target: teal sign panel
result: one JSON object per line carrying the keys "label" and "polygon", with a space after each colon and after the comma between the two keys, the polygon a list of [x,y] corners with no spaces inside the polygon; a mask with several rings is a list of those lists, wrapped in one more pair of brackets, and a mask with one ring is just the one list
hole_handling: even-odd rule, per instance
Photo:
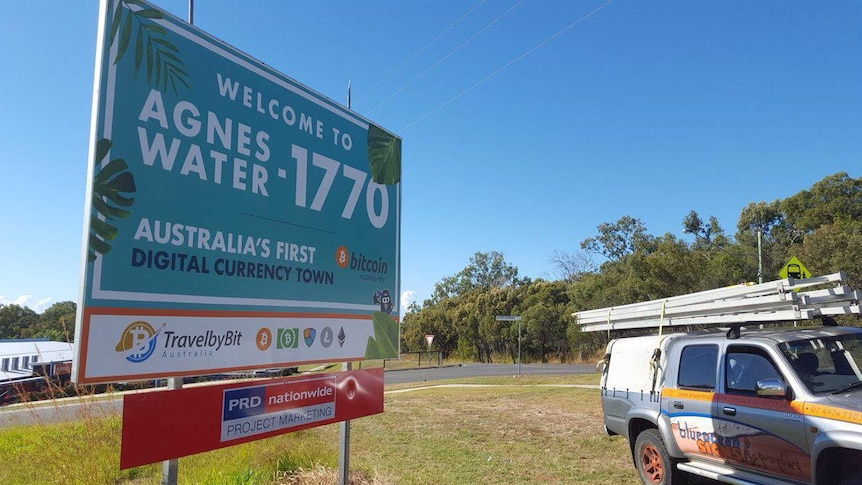
{"label": "teal sign panel", "polygon": [[[376,346],[372,314],[398,315],[401,139],[359,115],[187,23],[143,1],[102,0],[88,178],[78,334],[80,345],[77,377],[89,380],[80,369],[98,356],[87,357],[93,312],[103,317],[129,314],[129,321],[116,320],[115,348],[102,351],[147,353],[143,349],[160,335],[164,344],[181,332],[178,321],[134,344],[118,341],[128,325],[144,320],[150,328],[161,328],[163,316],[230,318],[245,322],[249,346],[266,326],[247,323],[254,318],[343,316],[352,319],[366,315],[369,328],[367,354],[391,356],[393,345]],[[205,368],[222,369],[291,362],[283,357],[265,356],[236,364],[227,359]],[[321,355],[320,359],[347,360],[355,355]],[[146,375],[174,370],[161,368],[148,370]]]}

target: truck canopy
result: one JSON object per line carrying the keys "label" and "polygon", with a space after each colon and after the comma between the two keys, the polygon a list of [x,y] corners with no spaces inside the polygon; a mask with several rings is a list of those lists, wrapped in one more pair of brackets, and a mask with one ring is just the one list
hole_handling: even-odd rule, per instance
{"label": "truck canopy", "polygon": [[613,340],[608,344],[605,359],[605,366],[602,378],[602,387],[608,389],[628,390],[632,392],[642,392],[647,393],[659,390],[664,380],[664,370],[666,366],[667,348],[670,342],[686,334],[675,333],[671,334],[634,337]]}

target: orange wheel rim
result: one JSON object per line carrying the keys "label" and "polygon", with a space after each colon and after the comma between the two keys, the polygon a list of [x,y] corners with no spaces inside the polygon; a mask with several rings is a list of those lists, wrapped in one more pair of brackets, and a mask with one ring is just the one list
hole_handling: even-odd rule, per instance
{"label": "orange wheel rim", "polygon": [[652,445],[648,445],[642,448],[641,459],[641,464],[642,470],[645,476],[651,483],[658,484],[662,482],[663,476],[663,465],[661,456],[656,448]]}

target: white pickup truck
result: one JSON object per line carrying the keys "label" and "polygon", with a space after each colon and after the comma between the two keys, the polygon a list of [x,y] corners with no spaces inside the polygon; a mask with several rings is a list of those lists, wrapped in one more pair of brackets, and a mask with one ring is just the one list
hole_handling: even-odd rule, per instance
{"label": "white pickup truck", "polygon": [[[744,285],[618,307],[578,312],[574,316],[585,331],[657,329],[657,335],[612,339],[600,364],[602,403],[606,433],[626,437],[642,483],[649,485],[682,484],[693,475],[731,484],[862,484],[862,328],[836,326],[833,315],[859,315],[862,293],[842,285],[843,273],[805,280],[788,279],[757,285]],[[791,321],[821,319],[830,325],[795,327]],[[717,325],[723,329],[680,332],[676,329],[691,330],[696,325]],[[783,328],[761,329],[762,323],[788,322]]]}
{"label": "white pickup truck", "polygon": [[678,469],[729,484],[862,484],[862,328],[829,326],[800,329],[740,331],[738,338],[717,332],[622,338],[609,343],[601,386],[606,432],[627,437],[635,464],[644,484],[667,485],[684,481]]}

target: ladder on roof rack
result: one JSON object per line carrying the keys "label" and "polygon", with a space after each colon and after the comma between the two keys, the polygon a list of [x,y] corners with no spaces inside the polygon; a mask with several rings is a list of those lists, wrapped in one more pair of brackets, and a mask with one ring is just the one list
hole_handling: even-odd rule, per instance
{"label": "ladder on roof rack", "polygon": [[[789,278],[758,284],[745,284],[632,304],[577,312],[572,314],[583,332],[598,331],[654,328],[693,325],[725,325],[803,320],[808,320],[825,316],[860,314],[859,302],[862,298],[862,291],[851,289],[843,283],[847,278],[842,271],[834,274],[804,279]],[[827,284],[835,285],[826,289],[806,291],[796,291]]]}

